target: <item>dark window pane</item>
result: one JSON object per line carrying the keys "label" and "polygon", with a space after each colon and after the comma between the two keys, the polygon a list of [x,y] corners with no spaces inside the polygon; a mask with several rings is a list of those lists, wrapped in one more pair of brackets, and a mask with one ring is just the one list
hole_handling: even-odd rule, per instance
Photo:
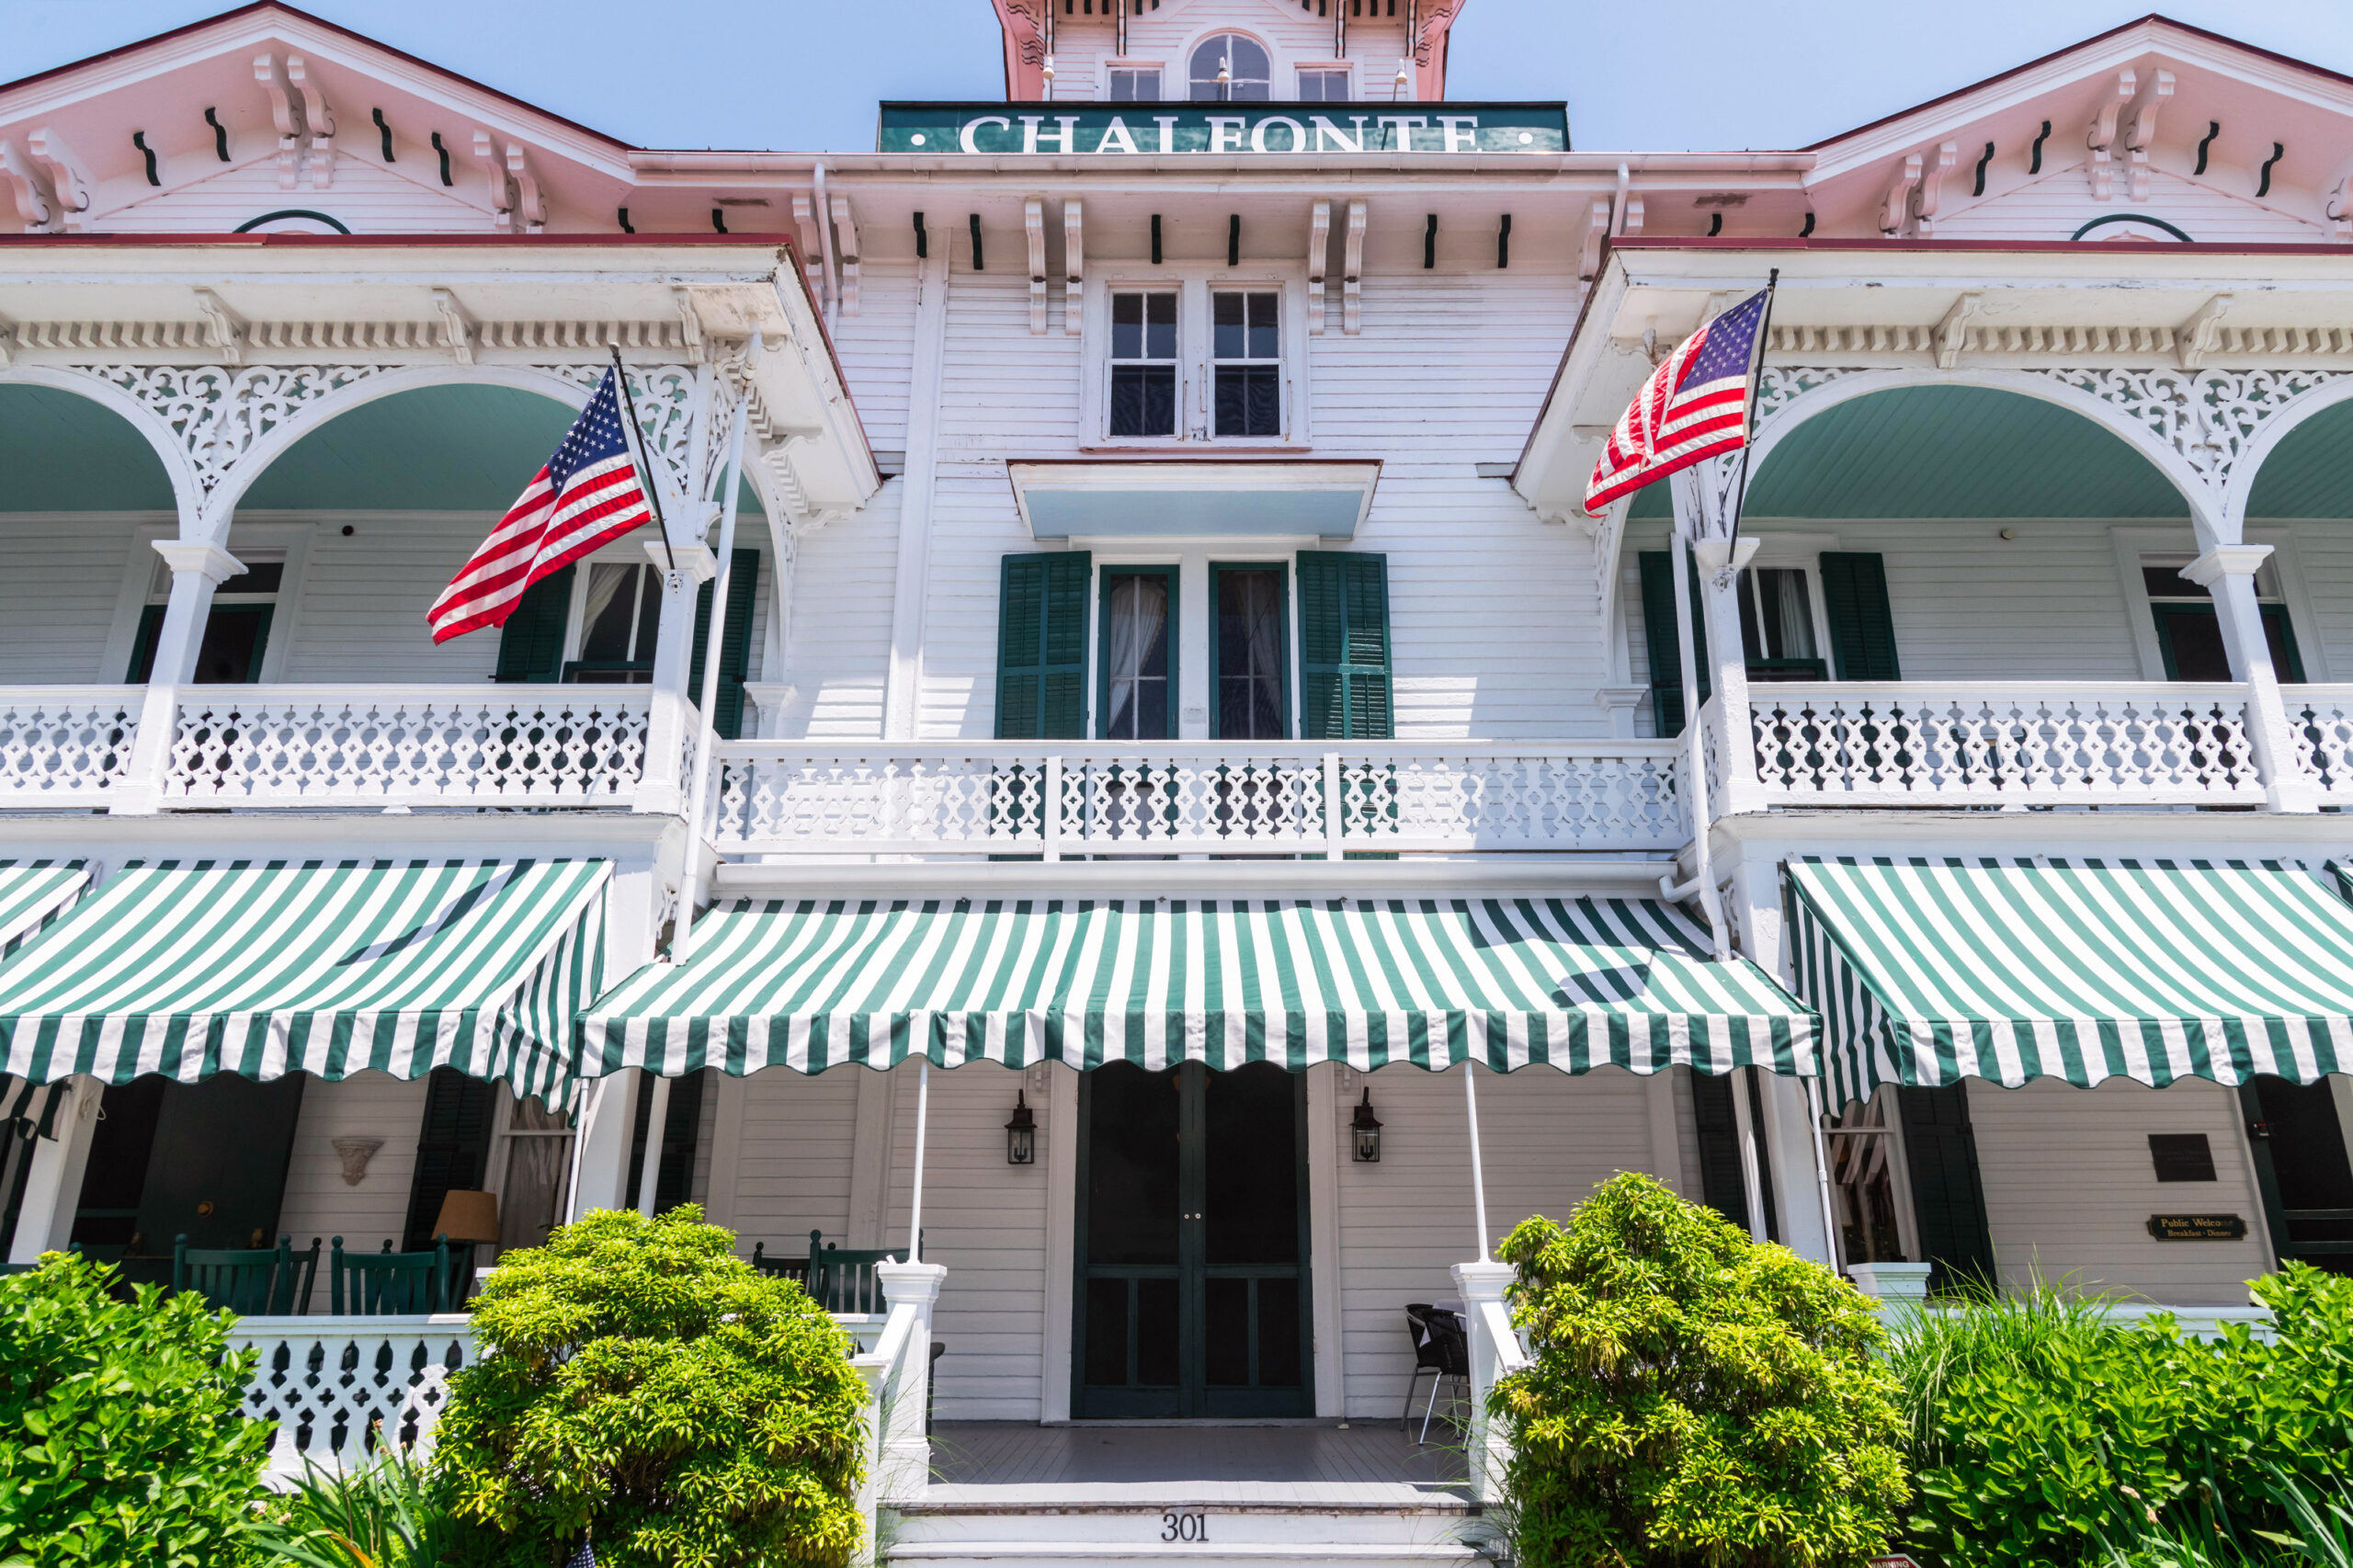
{"label": "dark window pane", "polygon": [[1146,357],[1154,358],[1174,358],[1176,354],[1176,296],[1172,293],[1156,293],[1145,296]]}
{"label": "dark window pane", "polygon": [[2294,648],[2284,605],[2263,605],[2261,608],[2268,646],[2277,678],[2283,682],[2295,683],[2305,679]]}
{"label": "dark window pane", "polygon": [[1218,660],[1221,738],[1280,738],[1280,679],[1284,654],[1281,615],[1282,573],[1278,568],[1257,570],[1222,569],[1218,574]]}
{"label": "dark window pane", "polygon": [[1250,1383],[1250,1346],[1249,1293],[1252,1281],[1245,1278],[1211,1278],[1205,1281],[1205,1311],[1204,1341],[1206,1382],[1215,1386],[1243,1386]]}
{"label": "dark window pane", "polygon": [[1280,1067],[1263,1062],[1208,1074],[1205,1099],[1206,1144],[1205,1204],[1208,1262],[1211,1265],[1298,1263],[1299,1257],[1295,1080]]}
{"label": "dark window pane", "polygon": [[1111,382],[1110,433],[1115,436],[1162,437],[1175,435],[1175,369],[1171,366],[1114,365]]}
{"label": "dark window pane", "polygon": [[1172,1278],[1137,1280],[1138,1312],[1136,1384],[1143,1386],[1171,1387],[1179,1381],[1178,1280]]}
{"label": "dark window pane", "polygon": [[1143,324],[1145,296],[1131,293],[1114,294],[1112,301],[1113,334],[1111,354],[1114,358],[1134,358],[1142,357]]}
{"label": "dark window pane", "polygon": [[215,607],[207,622],[198,655],[194,684],[244,684],[256,679],[267,614],[266,608]]}
{"label": "dark window pane", "polygon": [[1090,1264],[1172,1265],[1177,1261],[1178,1189],[1178,1090],[1176,1072],[1151,1074],[1130,1063],[1114,1062],[1090,1073],[1087,1254]]}
{"label": "dark window pane", "polygon": [[657,642],[661,602],[661,582],[659,574],[648,567],[639,569],[640,585],[638,619],[633,658],[641,663],[654,660]]}
{"label": "dark window pane", "polygon": [[1270,85],[1263,81],[1254,83],[1237,82],[1233,84],[1230,95],[1231,101],[1271,101]]}
{"label": "dark window pane", "polygon": [[1279,683],[1271,677],[1252,682],[1253,700],[1247,738],[1275,739],[1283,737],[1284,730]]}
{"label": "dark window pane", "polygon": [[1248,358],[1271,360],[1279,357],[1278,338],[1278,295],[1270,291],[1247,295]]}
{"label": "dark window pane", "polygon": [[1086,1382],[1093,1386],[1122,1386],[1128,1382],[1129,1298],[1130,1281],[1117,1278],[1093,1278],[1086,1281],[1086,1328],[1085,1350]]}
{"label": "dark window pane", "polygon": [[2179,574],[2179,568],[2170,565],[2143,565],[2142,569],[2145,591],[2151,598],[2206,597],[2207,590]]}
{"label": "dark window pane", "polygon": [[2170,650],[2169,678],[2185,682],[2224,682],[2232,679],[2227,652],[2215,613],[2206,607],[2160,607],[2158,613],[2159,625]]}
{"label": "dark window pane", "polygon": [[1237,358],[1245,357],[1245,297],[1236,293],[1221,292],[1212,296],[1213,355],[1221,358]]}
{"label": "dark window pane", "polygon": [[1167,709],[1167,682],[1164,679],[1144,679],[1137,682],[1135,731],[1131,738],[1165,739],[1171,734]]}
{"label": "dark window pane", "polygon": [[216,590],[216,595],[274,595],[280,590],[284,563],[280,562],[260,562],[248,564],[245,571],[223,581]]}
{"label": "dark window pane", "polygon": [[637,608],[636,581],[640,574],[635,566],[599,562],[591,566],[588,593],[583,615],[579,658],[585,662],[623,662],[631,658],[632,625]]}
{"label": "dark window pane", "polygon": [[1274,367],[1221,367],[1216,371],[1215,405],[1215,434],[1220,437],[1269,437],[1280,434],[1279,407],[1279,371]]}
{"label": "dark window pane", "polygon": [[2326,1081],[2302,1086],[2273,1076],[2256,1079],[2256,1093],[2269,1133],[2268,1142],[2282,1207],[2288,1210],[2353,1209],[2353,1172],[2331,1086]]}
{"label": "dark window pane", "polygon": [[1263,1387],[1298,1387],[1302,1383],[1302,1333],[1298,1281],[1294,1278],[1267,1278],[1257,1281],[1257,1383]]}

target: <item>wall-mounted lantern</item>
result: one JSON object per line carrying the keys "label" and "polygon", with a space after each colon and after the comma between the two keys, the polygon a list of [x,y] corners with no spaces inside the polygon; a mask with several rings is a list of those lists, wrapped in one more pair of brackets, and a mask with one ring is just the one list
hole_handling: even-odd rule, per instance
{"label": "wall-mounted lantern", "polygon": [[1009,1165],[1025,1165],[1034,1163],[1035,1144],[1035,1124],[1033,1112],[1026,1106],[1026,1095],[1017,1090],[1016,1109],[1006,1126],[1008,1137],[1007,1158]]}
{"label": "wall-mounted lantern", "polygon": [[1359,1105],[1354,1110],[1351,1125],[1353,1142],[1353,1159],[1358,1163],[1379,1163],[1381,1156],[1381,1131],[1382,1124],[1376,1117],[1370,1102],[1370,1091],[1368,1087]]}

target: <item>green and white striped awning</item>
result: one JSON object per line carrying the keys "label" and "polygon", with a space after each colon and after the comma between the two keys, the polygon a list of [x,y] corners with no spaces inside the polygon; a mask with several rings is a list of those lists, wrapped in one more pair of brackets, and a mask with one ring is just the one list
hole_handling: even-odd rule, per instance
{"label": "green and white striped awning", "polygon": [[737,1075],[777,1065],[811,1073],[849,1062],[880,1067],[919,1054],[944,1067],[979,1060],[1017,1066],[1054,1060],[1081,1069],[1123,1061],[1155,1068],[1188,1060],[1223,1069],[1266,1059],[1296,1070],[1328,1059],[1367,1069],[1402,1062],[1437,1069],[1468,1058],[1502,1072],[1537,1062],[1574,1073],[1609,1063],[1644,1073],[1680,1063],[1716,1073],[1755,1063],[1782,1072],[1813,1071],[1813,1017],[1753,966],[1711,962],[1700,931],[1656,901],[1582,898],[1525,900],[747,902],[712,913],[698,925],[689,962],[641,969],[584,1017],[583,1076],[642,1066],[676,1076],[713,1064]]}
{"label": "green and white striped awning", "polygon": [[334,1079],[371,1069],[411,1079],[444,1064],[556,1103],[569,1102],[573,1017],[600,986],[607,862],[598,859],[497,862],[131,862],[74,912],[0,967],[0,1071],[37,1084],[85,1073],[115,1084],[152,1073],[190,1083],[224,1072],[265,1080],[299,1071]]}
{"label": "green and white striped awning", "polygon": [[47,925],[69,909],[85,892],[90,875],[87,862],[45,860],[0,860],[0,958],[11,953]]}
{"label": "green and white striped awning", "polygon": [[1880,1083],[1937,1086],[1976,1075],[2011,1087],[2042,1076],[2087,1086],[2118,1075],[2157,1086],[2191,1075],[2230,1085],[2264,1074],[2306,1082],[2353,1066],[2353,908],[2310,872],[2275,863],[1952,860],[1794,861],[1787,869],[1799,991],[1821,1011],[1835,1104],[1866,1099]]}

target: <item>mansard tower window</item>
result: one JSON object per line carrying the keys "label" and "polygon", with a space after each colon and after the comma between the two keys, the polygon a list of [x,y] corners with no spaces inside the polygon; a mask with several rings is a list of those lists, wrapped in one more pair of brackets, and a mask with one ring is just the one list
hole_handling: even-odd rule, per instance
{"label": "mansard tower window", "polygon": [[1271,68],[1268,55],[1261,45],[1236,33],[1212,36],[1195,49],[1190,62],[1190,98],[1196,101],[1268,101],[1271,97]]}
{"label": "mansard tower window", "polygon": [[1301,69],[1298,73],[1298,99],[1302,102],[1346,101],[1349,98],[1348,71],[1344,68]]}
{"label": "mansard tower window", "polygon": [[1158,101],[1162,97],[1160,68],[1154,67],[1114,67],[1108,70],[1108,99],[1119,102],[1139,102]]}
{"label": "mansard tower window", "polygon": [[1172,437],[1177,434],[1177,296],[1168,291],[1115,293],[1112,301],[1109,434],[1115,437]]}
{"label": "mansard tower window", "polygon": [[1281,367],[1279,325],[1279,293],[1271,291],[1217,291],[1212,294],[1215,435],[1219,437],[1274,437],[1281,435]]}

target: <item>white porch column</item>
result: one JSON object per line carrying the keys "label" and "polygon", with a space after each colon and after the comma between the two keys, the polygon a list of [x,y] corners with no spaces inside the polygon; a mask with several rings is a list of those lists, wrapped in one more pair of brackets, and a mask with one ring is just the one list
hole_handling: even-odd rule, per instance
{"label": "white porch column", "polygon": [[44,1252],[63,1249],[69,1238],[97,1119],[103,1086],[95,1077],[80,1075],[69,1080],[68,1103],[59,1106],[51,1125],[53,1136],[35,1140],[21,1207],[7,1261],[15,1264],[34,1263]]}
{"label": "white porch column", "polygon": [[716,562],[710,550],[699,542],[676,547],[676,566],[670,567],[670,555],[660,540],[646,542],[648,556],[664,573],[649,709],[646,761],[632,809],[641,812],[683,815],[687,785],[686,747],[698,719],[687,692],[691,667],[691,647],[697,595],[701,584],[716,576]]}
{"label": "white porch column", "polygon": [[2291,725],[2273,664],[2255,586],[2255,575],[2273,551],[2268,545],[2228,544],[2215,546],[2182,570],[2180,575],[2210,589],[2234,679],[2248,687],[2247,719],[2257,763],[2266,780],[2268,802],[2275,812],[2311,812],[2318,809],[2317,781],[2307,775],[2299,761]]}
{"label": "white porch column", "polygon": [[[1722,459],[1672,475],[1669,483],[1677,520],[1672,548],[1680,549],[1690,540],[1705,640],[1711,696],[1720,717],[1717,776],[1711,795],[1711,811],[1717,817],[1757,810],[1755,759],[1752,746],[1744,643],[1739,626],[1736,593],[1737,573],[1752,559],[1760,541],[1754,539],[1726,541],[1712,521],[1708,493]],[[1700,716],[1695,711],[1686,722],[1697,723]]]}
{"label": "white porch column", "polygon": [[244,566],[219,544],[175,539],[153,541],[171,570],[172,583],[147,686],[128,776],[114,787],[108,811],[123,814],[152,814],[158,811],[175,738],[177,690],[193,677],[215,590],[221,583],[244,571]]}
{"label": "white porch column", "polygon": [[930,1447],[926,1432],[931,1366],[932,1317],[947,1271],[941,1265],[878,1263],[874,1270],[890,1311],[894,1314],[904,1308],[913,1310],[916,1321],[900,1361],[888,1374],[881,1393],[879,1483],[881,1498],[890,1502],[922,1496],[930,1471]]}
{"label": "white porch column", "polygon": [[626,1191],[636,1096],[642,1073],[620,1072],[597,1079],[588,1087],[586,1102],[578,1117],[568,1219],[576,1221],[593,1209],[626,1209],[633,1206],[633,1196]]}
{"label": "white porch column", "polygon": [[1506,1369],[1506,1362],[1518,1360],[1517,1342],[1506,1346],[1490,1325],[1498,1313],[1507,1313],[1504,1296],[1517,1271],[1507,1263],[1483,1261],[1453,1265],[1451,1272],[1463,1301],[1472,1410],[1469,1428],[1469,1478],[1474,1500],[1484,1502],[1500,1494],[1511,1455],[1507,1426],[1488,1415],[1488,1394]]}

